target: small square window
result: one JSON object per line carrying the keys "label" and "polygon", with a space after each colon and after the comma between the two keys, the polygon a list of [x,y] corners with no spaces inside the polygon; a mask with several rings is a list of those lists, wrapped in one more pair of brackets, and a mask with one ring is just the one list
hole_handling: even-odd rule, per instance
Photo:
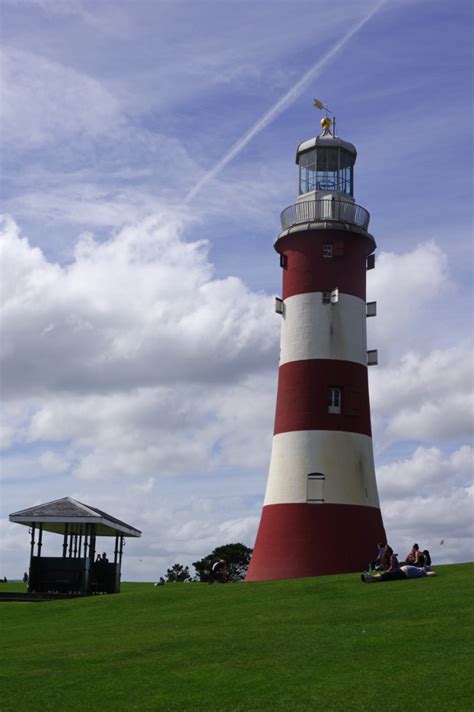
{"label": "small square window", "polygon": [[367,317],[371,317],[376,316],[377,311],[376,307],[376,303],[375,301],[373,302],[368,302],[366,305],[366,315]]}
{"label": "small square window", "polygon": [[341,412],[342,393],[341,388],[335,387],[329,387],[328,394],[328,413],[333,414],[340,414]]}
{"label": "small square window", "polygon": [[323,257],[328,258],[332,258],[333,254],[333,245],[331,244],[323,244]]}
{"label": "small square window", "polygon": [[368,366],[375,365],[379,364],[378,363],[378,350],[371,350],[367,351],[367,362]]}
{"label": "small square window", "polygon": [[331,291],[326,291],[322,292],[322,303],[325,304],[334,304],[338,303],[339,299],[339,291],[337,287],[336,289],[335,289]]}
{"label": "small square window", "polygon": [[275,312],[279,314],[283,314],[284,312],[284,303],[282,299],[278,297],[275,297]]}

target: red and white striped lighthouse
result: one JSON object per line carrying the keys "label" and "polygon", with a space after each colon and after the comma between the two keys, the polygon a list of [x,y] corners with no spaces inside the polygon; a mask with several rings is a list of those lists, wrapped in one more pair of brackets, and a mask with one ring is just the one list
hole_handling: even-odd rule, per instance
{"label": "red and white striped lighthouse", "polygon": [[378,542],[386,542],[379,504],[374,466],[368,385],[368,366],[377,361],[377,351],[367,351],[366,318],[375,315],[376,303],[366,304],[366,270],[374,266],[375,239],[368,231],[369,213],[355,203],[353,196],[353,169],[356,158],[356,148],[331,132],[331,121],[327,116],[321,120],[322,134],[297,146],[296,162],[299,167],[299,198],[281,214],[282,230],[275,243],[283,273],[283,299],[276,299],[276,310],[282,317],[280,358],[275,423],[270,467],[264,505],[253,554],[246,581],[305,577],[363,570],[376,554]]}

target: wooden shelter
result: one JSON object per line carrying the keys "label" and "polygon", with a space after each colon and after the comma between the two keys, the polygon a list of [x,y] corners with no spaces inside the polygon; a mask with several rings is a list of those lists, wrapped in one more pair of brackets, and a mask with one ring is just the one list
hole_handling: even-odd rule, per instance
{"label": "wooden shelter", "polygon": [[[29,527],[31,535],[31,548],[28,592],[43,593],[47,592],[91,594],[96,593],[118,593],[120,589],[121,566],[125,537],[141,537],[141,531],[94,507],[82,503],[69,497],[59,499],[14,513],[9,516],[9,520]],[[41,556],[44,531],[56,533],[63,536],[62,556],[54,557]],[[114,537],[113,561],[97,560],[97,537]]]}

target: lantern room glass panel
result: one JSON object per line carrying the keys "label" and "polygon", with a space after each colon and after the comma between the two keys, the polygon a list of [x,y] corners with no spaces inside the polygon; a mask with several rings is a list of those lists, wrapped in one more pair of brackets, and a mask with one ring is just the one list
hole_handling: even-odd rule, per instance
{"label": "lantern room glass panel", "polygon": [[354,155],[339,147],[321,147],[303,154],[299,157],[299,195],[315,191],[326,192],[338,192],[353,196],[353,171]]}

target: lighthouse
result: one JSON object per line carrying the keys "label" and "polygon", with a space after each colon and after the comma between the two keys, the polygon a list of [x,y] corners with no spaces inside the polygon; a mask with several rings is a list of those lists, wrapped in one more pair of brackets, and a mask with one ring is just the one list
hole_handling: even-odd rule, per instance
{"label": "lighthouse", "polygon": [[355,146],[336,135],[335,124],[327,113],[321,121],[321,134],[299,144],[296,154],[299,176],[299,194],[295,204],[282,211],[281,218],[282,229],[275,242],[282,272],[282,296],[276,299],[275,309],[282,321],[276,409],[270,466],[262,515],[246,580],[251,581],[316,576],[363,570],[375,556],[378,542],[386,543],[375,477],[368,383],[368,367],[377,363],[377,350],[367,350],[366,322],[376,314],[376,302],[366,302],[366,272],[375,265],[375,240],[368,230],[370,214],[354,200],[354,168],[357,153]]}

